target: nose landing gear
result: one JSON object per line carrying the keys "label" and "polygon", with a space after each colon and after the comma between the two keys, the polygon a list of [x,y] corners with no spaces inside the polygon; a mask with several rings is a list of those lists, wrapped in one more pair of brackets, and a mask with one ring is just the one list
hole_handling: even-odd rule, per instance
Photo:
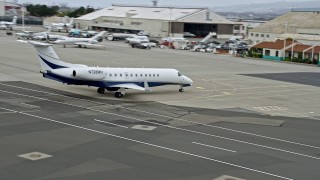
{"label": "nose landing gear", "polygon": [[100,94],[104,94],[105,92],[105,88],[101,88],[101,87],[97,89],[97,92]]}
{"label": "nose landing gear", "polygon": [[121,98],[125,95],[120,92],[115,92],[115,97],[120,98]]}

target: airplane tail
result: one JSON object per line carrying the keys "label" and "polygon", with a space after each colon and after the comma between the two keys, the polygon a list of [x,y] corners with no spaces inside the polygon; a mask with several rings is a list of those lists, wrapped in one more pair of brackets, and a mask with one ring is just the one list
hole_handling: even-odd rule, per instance
{"label": "airplane tail", "polygon": [[101,36],[102,38],[106,32],[107,31],[102,31],[91,38],[94,40],[98,40]]}
{"label": "airplane tail", "polygon": [[74,18],[71,18],[69,24],[69,25],[73,25],[74,22]]}
{"label": "airplane tail", "polygon": [[71,67],[74,67],[75,65],[61,61],[57,54],[55,52],[51,44],[33,41],[28,41],[28,43],[32,44],[36,50],[40,62],[41,70],[41,71],[45,71],[55,69]]}
{"label": "airplane tail", "polygon": [[51,33],[52,29],[52,26],[48,26],[48,28],[46,32],[45,31],[46,34]]}
{"label": "airplane tail", "polygon": [[12,22],[14,24],[16,24],[17,20],[17,16],[14,16]]}

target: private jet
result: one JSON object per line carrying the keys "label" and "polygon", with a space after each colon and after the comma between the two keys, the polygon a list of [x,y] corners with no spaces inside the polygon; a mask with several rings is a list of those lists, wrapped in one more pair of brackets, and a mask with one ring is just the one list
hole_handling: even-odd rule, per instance
{"label": "private jet", "polygon": [[96,46],[102,46],[97,44],[98,42],[99,44],[99,39],[102,39],[106,31],[101,31],[101,32],[91,38],[80,38],[68,37],[64,39],[59,39],[53,42],[53,43],[57,44],[61,44],[65,45],[69,44],[70,45],[77,45],[80,49],[81,47]]}
{"label": "private jet", "polygon": [[71,18],[69,23],[62,22],[60,23],[51,23],[49,27],[51,27],[53,31],[54,30],[58,30],[60,32],[61,30],[65,30],[67,33],[69,30],[69,29],[73,28],[74,24],[74,18]]}
{"label": "private jet", "polygon": [[47,31],[41,32],[27,31],[23,30],[22,32],[16,33],[14,34],[19,37],[18,38],[18,39],[23,38],[28,39],[32,39],[43,40],[42,38],[44,37],[45,40],[47,36],[51,31],[51,29],[50,27]]}
{"label": "private jet", "polygon": [[55,52],[51,44],[33,41],[28,41],[28,43],[32,44],[36,50],[40,64],[43,77],[61,82],[70,85],[84,85],[98,87],[97,92],[104,95],[105,90],[115,92],[115,97],[120,98],[124,96],[126,89],[132,89],[144,91],[151,91],[150,87],[153,87],[167,85],[179,85],[179,92],[183,92],[185,87],[191,86],[193,82],[192,80],[175,69],[144,68],[132,68],[90,67],[86,65],[78,64],[73,64],[62,61]]}
{"label": "private jet", "polygon": [[3,29],[12,29],[15,25],[16,27],[17,17],[18,16],[14,16],[12,22],[4,21],[0,21],[0,28]]}

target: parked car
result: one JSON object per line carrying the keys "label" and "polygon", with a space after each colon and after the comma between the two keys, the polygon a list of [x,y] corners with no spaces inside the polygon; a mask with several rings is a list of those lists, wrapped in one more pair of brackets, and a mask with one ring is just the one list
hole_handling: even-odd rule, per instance
{"label": "parked car", "polygon": [[196,44],[189,44],[181,46],[181,49],[184,50],[189,50],[193,49]]}
{"label": "parked car", "polygon": [[[195,47],[191,50],[193,51],[197,51],[198,52],[199,51],[203,51],[204,50],[204,52],[207,47],[208,49],[208,45],[204,44],[201,44],[194,46]],[[203,49],[203,50],[202,50],[202,49]]]}
{"label": "parked car", "polygon": [[147,31],[141,31],[136,34],[139,36],[148,36],[149,38],[149,32]]}
{"label": "parked car", "polygon": [[140,41],[142,42],[131,43],[131,47],[134,48],[147,49],[151,49],[151,46],[149,42],[147,41]]}
{"label": "parked car", "polygon": [[216,48],[211,46],[207,48],[206,47],[206,52],[214,52]]}
{"label": "parked car", "polygon": [[152,39],[150,39],[149,42],[150,43],[152,47],[156,47],[160,45],[160,42],[156,40]]}

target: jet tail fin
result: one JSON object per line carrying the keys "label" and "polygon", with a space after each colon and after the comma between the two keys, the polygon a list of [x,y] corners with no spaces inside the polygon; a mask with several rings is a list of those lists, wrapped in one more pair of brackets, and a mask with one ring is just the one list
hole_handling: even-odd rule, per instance
{"label": "jet tail fin", "polygon": [[72,24],[73,26],[74,20],[74,18],[71,18],[69,22],[70,27]]}
{"label": "jet tail fin", "polygon": [[12,22],[14,24],[16,24],[17,20],[17,16],[14,16]]}
{"label": "jet tail fin", "polygon": [[102,31],[91,38],[94,40],[96,40],[100,37],[103,37],[105,35],[106,31]]}
{"label": "jet tail fin", "polygon": [[33,45],[37,52],[41,67],[41,70],[44,71],[54,69],[65,68],[69,67],[73,67],[75,65],[61,61],[60,59],[52,47],[52,44],[45,43],[33,41],[28,41],[28,43]]}

